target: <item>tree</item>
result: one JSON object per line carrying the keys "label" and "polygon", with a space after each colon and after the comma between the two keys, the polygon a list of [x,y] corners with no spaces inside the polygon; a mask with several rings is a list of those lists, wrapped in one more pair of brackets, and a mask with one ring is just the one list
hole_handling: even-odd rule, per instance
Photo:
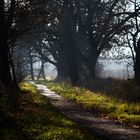
{"label": "tree", "polygon": [[[70,65],[70,63],[73,63],[73,67],[71,67],[76,69],[75,75],[77,72],[77,77],[82,71],[86,69],[90,75],[87,77],[94,78],[95,76],[95,70],[97,61],[99,56],[104,49],[108,49],[112,47],[114,42],[116,43],[118,40],[118,35],[122,35],[130,26],[128,22],[131,18],[135,17],[138,13],[140,8],[138,8],[133,12],[129,12],[126,6],[129,2],[127,0],[123,2],[119,0],[105,1],[79,1],[75,0],[70,2],[64,1],[58,2],[58,6],[55,2],[55,4],[59,7],[55,8],[59,10],[55,11],[50,11],[51,21],[49,21],[49,29],[51,25],[51,28],[54,35],[59,41],[59,50],[62,50],[63,55],[67,61],[67,65]],[[80,65],[81,70],[78,70],[76,67]],[[59,54],[61,52],[57,50]],[[55,24],[52,23],[55,22]],[[73,59],[74,63],[72,61]],[[52,6],[51,7],[53,10]],[[71,59],[68,58],[73,58]]]}
{"label": "tree", "polygon": [[30,22],[32,25],[29,32],[25,32],[30,36],[30,40],[26,39],[26,43],[30,44],[35,52],[46,62],[51,63],[57,67],[58,73],[58,78],[65,78],[70,77],[73,84],[79,80],[79,79],[84,77],[89,78],[95,78],[96,68],[98,59],[103,50],[109,49],[119,42],[118,36],[125,35],[129,28],[133,28],[130,24],[131,19],[138,16],[140,8],[136,7],[135,11],[130,11],[127,7],[130,1],[126,0],[125,1],[117,0],[113,0],[109,1],[103,0],[96,1],[80,0],[82,1],[74,0],[67,1],[65,0],[57,0],[59,1],[52,0],[51,2],[49,1],[46,3],[42,1],[38,5],[38,1],[32,1],[30,4],[30,8],[32,12],[30,16]]}
{"label": "tree", "polygon": [[[24,1],[24,3],[22,0],[20,1],[12,0],[6,1],[2,0],[1,2],[0,0],[0,37],[1,35],[0,42],[0,80],[5,86],[14,88],[12,87],[18,88],[17,82],[16,82],[15,78],[14,69],[14,65],[12,61],[12,54],[10,50],[11,48],[13,51],[13,47],[15,42],[19,36],[24,30],[21,27],[24,23],[22,22],[26,20],[23,20],[21,23],[21,19],[26,18],[22,16],[28,11],[26,9],[28,1]],[[11,66],[12,68],[12,74],[11,71]],[[20,28],[19,29],[19,24],[20,26]],[[22,15],[21,14],[22,12]]]}
{"label": "tree", "polygon": [[6,1],[2,0],[0,2],[0,37],[1,35],[0,42],[0,81],[5,85],[9,87],[13,85],[13,83],[10,71],[9,62],[9,51],[8,40],[9,32],[11,28],[13,19],[14,18],[15,4],[15,0],[11,0],[11,3],[7,11],[5,11],[5,2]]}
{"label": "tree", "polygon": [[131,1],[131,2],[133,6],[133,9],[135,14],[133,18],[131,20],[132,28],[130,28],[127,32],[127,37],[128,45],[131,51],[132,55],[132,59],[134,64],[134,68],[135,78],[137,84],[140,85],[140,36],[139,38],[140,29],[139,25],[140,23],[139,16],[139,12],[137,15],[137,10],[140,6],[140,4],[138,0],[135,0]]}

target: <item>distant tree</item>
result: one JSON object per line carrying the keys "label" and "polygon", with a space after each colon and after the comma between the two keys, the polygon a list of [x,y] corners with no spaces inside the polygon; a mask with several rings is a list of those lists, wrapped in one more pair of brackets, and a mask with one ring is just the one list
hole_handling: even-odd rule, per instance
{"label": "distant tree", "polygon": [[14,67],[15,78],[18,83],[22,82],[27,75],[29,67],[28,69],[28,65],[27,54],[27,49],[25,47],[19,46],[18,47],[18,43],[16,47],[15,45],[14,48],[12,55],[12,59]]}

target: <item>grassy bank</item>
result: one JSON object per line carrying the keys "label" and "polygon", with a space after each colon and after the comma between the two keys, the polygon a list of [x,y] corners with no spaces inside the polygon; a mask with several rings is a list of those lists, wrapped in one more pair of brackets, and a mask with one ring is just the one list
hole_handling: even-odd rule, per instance
{"label": "grassy bank", "polygon": [[[108,118],[112,119],[117,122],[123,123],[135,128],[139,128],[140,126],[140,103],[138,99],[139,92],[140,90],[139,90],[134,87],[135,86],[128,83],[121,83],[120,85],[114,86],[110,88],[104,92],[92,92],[86,89],[77,87],[70,86],[70,85],[54,83],[48,82],[46,83],[42,81],[41,83],[47,85],[47,87],[56,92],[59,94],[60,94],[68,99],[72,100],[72,101],[82,105],[85,108],[89,110],[97,113],[102,117]],[[136,93],[134,94],[133,92],[132,94],[132,90]],[[125,88],[126,85],[126,90]],[[131,92],[130,90],[131,88]]]}
{"label": "grassy bank", "polygon": [[0,139],[3,140],[22,140],[26,138],[20,129],[19,124],[19,120],[15,119],[15,117],[17,113],[18,109],[17,104],[17,102],[14,102],[14,105],[13,103],[14,99],[16,101],[17,97],[18,96],[14,97],[15,93],[17,96],[17,93],[21,94],[21,91],[14,91],[6,89],[0,82]]}
{"label": "grassy bank", "polygon": [[17,124],[17,128],[13,129],[14,124],[12,124],[12,130],[8,127],[8,123],[5,128],[4,125],[7,122],[3,123],[3,131],[1,128],[0,132],[3,136],[4,138],[2,139],[13,140],[25,139],[38,140],[95,140],[96,138],[92,135],[84,128],[79,126],[59,113],[58,111],[53,108],[47,98],[40,94],[38,92],[34,86],[30,84],[24,83],[20,85],[22,90],[20,95],[18,109],[15,110],[8,115],[10,119],[15,120],[13,121]]}

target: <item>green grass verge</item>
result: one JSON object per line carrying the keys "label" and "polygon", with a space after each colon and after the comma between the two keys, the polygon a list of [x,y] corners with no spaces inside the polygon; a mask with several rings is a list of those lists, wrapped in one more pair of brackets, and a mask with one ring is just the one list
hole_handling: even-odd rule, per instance
{"label": "green grass verge", "polygon": [[13,114],[16,114],[17,110],[16,103],[14,102],[16,104],[13,104],[13,100],[12,99],[14,98],[15,99],[17,98],[13,97],[15,95],[15,93],[21,92],[19,91],[10,90],[6,89],[0,82],[0,139],[3,140],[21,140],[25,139],[22,137],[24,137],[18,126],[18,123]]}
{"label": "green grass verge", "polygon": [[[23,139],[30,140],[97,140],[93,134],[91,134],[84,128],[78,125],[61,114],[54,108],[52,106],[46,97],[42,95],[37,91],[36,87],[31,84],[27,83],[22,83],[21,85],[21,89],[19,98],[19,102],[17,108],[12,109],[12,111],[7,112],[6,110],[5,115],[6,113],[5,117],[1,118],[0,119],[0,139],[5,140],[25,140]],[[0,101],[1,105],[2,104],[4,102]],[[4,88],[3,91],[7,92]]]}
{"label": "green grass verge", "polygon": [[[92,92],[86,89],[77,87],[70,86],[70,85],[47,82],[47,83],[42,81],[37,83],[41,83],[47,85],[47,87],[61,95],[68,99],[72,100],[72,101],[82,105],[85,108],[90,110],[91,111],[100,113],[100,116],[107,118],[110,118],[117,122],[123,123],[136,128],[139,128],[140,124],[140,102],[128,102],[121,100],[118,99],[120,98],[116,98],[113,96],[106,95],[102,92]],[[116,90],[115,92],[117,92]]]}
{"label": "green grass verge", "polygon": [[45,96],[42,95],[38,93],[38,92],[34,86],[30,84],[25,83],[21,85],[22,90],[23,90],[27,91],[25,93],[27,94],[23,94],[20,99],[20,110],[19,114],[16,115],[17,119],[19,119],[22,124],[23,127],[22,128],[23,132],[32,139],[35,140],[95,140],[95,137],[89,133],[86,129],[77,125],[77,124],[70,120],[65,117],[61,114],[54,108],[52,107],[50,103]]}

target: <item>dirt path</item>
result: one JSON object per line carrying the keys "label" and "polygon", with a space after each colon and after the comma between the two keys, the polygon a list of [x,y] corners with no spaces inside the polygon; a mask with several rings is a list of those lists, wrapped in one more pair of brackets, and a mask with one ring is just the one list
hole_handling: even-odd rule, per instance
{"label": "dirt path", "polygon": [[61,96],[52,91],[51,91],[48,89],[43,85],[38,85],[38,84],[36,85],[39,91],[49,99],[53,106],[54,106],[61,111],[60,112],[69,118],[75,121],[81,125],[85,126],[92,132],[105,140],[140,140],[140,129],[131,129],[121,125],[117,124],[112,121],[97,117],[91,113],[87,111],[86,111],[78,105],[71,102],[67,100]]}

